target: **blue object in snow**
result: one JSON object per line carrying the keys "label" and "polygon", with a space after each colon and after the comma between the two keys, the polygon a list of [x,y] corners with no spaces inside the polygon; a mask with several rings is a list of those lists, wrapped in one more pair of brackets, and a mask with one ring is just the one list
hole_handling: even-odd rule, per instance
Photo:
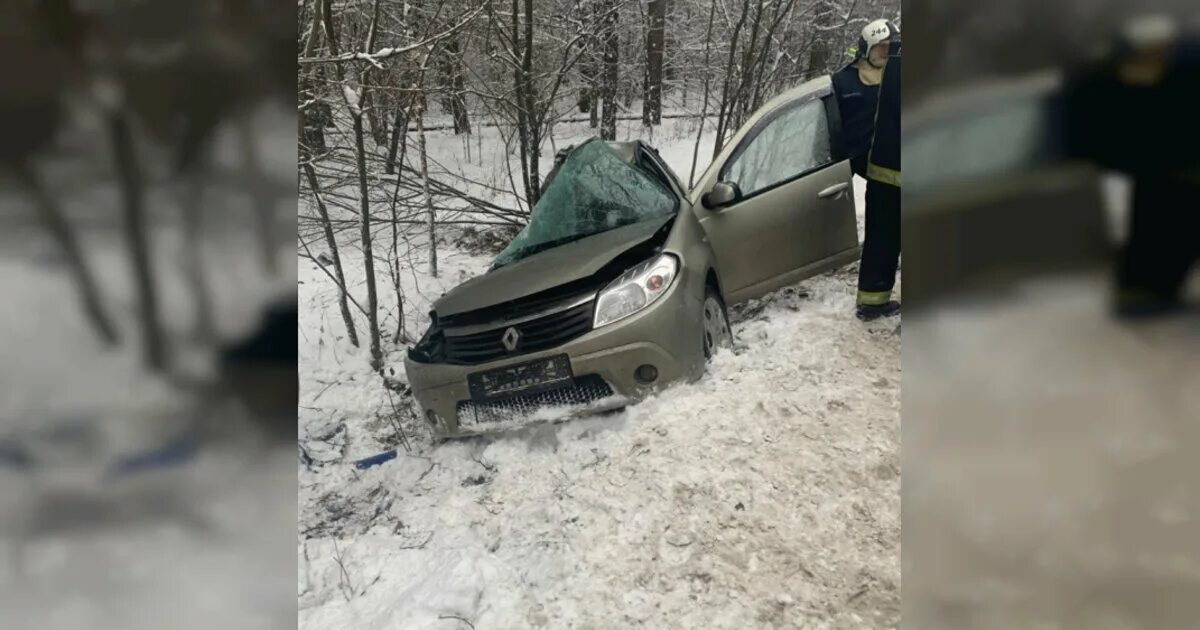
{"label": "blue object in snow", "polygon": [[384,463],[397,457],[397,451],[394,449],[389,451],[372,456],[355,462],[355,467],[360,470],[364,470]]}
{"label": "blue object in snow", "polygon": [[143,472],[154,469],[180,465],[192,459],[199,448],[193,435],[187,434],[159,449],[120,457],[108,468],[107,476],[113,478]]}

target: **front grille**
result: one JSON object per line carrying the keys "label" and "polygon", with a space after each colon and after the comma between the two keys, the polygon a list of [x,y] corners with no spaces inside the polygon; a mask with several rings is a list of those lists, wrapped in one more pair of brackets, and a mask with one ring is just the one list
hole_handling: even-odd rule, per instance
{"label": "front grille", "polygon": [[[514,356],[550,349],[559,346],[592,330],[594,299],[584,303],[531,320],[511,325],[503,325],[481,332],[455,336],[447,329],[445,336],[445,354],[447,362],[463,364],[478,364],[505,357]],[[509,351],[502,340],[509,327],[517,329],[519,340],[514,350]]]}
{"label": "front grille", "polygon": [[485,402],[476,402],[469,400],[460,401],[456,408],[459,425],[465,426],[476,424],[500,422],[521,418],[543,408],[585,405],[613,396],[614,392],[607,382],[598,375],[593,374],[574,378],[572,384],[557,389],[533,394],[519,394],[502,400]]}

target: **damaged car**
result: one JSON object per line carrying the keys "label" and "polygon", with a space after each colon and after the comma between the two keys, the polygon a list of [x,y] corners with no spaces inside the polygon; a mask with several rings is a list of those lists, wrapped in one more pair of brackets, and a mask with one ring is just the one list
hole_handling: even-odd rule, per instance
{"label": "damaged car", "polygon": [[434,302],[430,327],[408,353],[405,367],[417,406],[437,438],[450,438],[491,431],[534,420],[559,418],[622,407],[676,381],[699,378],[716,350],[732,341],[726,307],[857,260],[859,249],[849,161],[842,150],[837,109],[829,78],[822,76],[770,100],[733,135],[693,189],[687,191],[656,150],[641,141],[607,142],[594,138],[569,149],[554,168],[526,226],[498,256],[489,271],[454,288]]}

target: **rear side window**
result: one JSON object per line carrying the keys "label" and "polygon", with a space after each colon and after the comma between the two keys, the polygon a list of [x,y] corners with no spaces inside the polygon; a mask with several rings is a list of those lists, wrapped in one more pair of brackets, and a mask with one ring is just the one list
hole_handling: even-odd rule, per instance
{"label": "rear side window", "polygon": [[791,106],[770,118],[751,134],[725,166],[720,180],[736,183],[744,196],[748,196],[780,184],[833,162],[826,108],[823,100],[816,98],[805,102]]}

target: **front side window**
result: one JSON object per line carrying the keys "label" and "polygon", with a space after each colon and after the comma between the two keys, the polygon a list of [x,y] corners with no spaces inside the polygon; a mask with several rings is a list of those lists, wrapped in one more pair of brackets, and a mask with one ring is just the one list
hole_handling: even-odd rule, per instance
{"label": "front side window", "polygon": [[736,183],[743,195],[748,196],[787,181],[801,174],[833,162],[825,105],[821,99],[812,99],[802,104],[792,106],[772,118],[755,133],[726,166],[721,180]]}

